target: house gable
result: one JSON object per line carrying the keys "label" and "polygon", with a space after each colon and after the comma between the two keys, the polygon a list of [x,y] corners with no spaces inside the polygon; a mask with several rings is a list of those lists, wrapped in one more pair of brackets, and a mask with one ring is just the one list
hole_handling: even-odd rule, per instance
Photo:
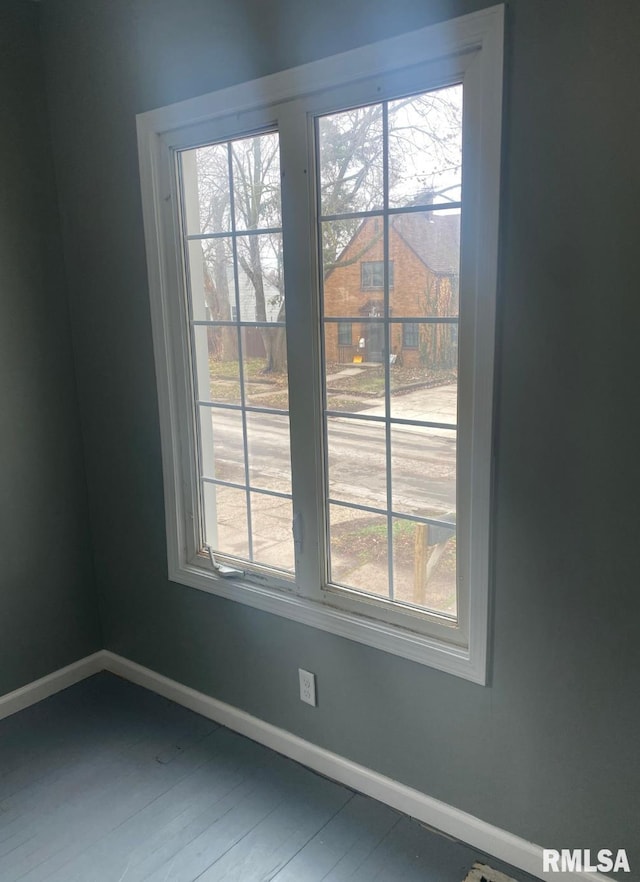
{"label": "house gable", "polygon": [[[389,228],[389,259],[393,266],[389,297],[390,316],[413,318],[457,315],[458,305],[459,215],[425,215],[413,212],[394,217]],[[337,325],[327,324],[325,331],[325,352],[328,361],[351,361],[360,340],[367,340],[370,326],[366,318],[383,316],[385,290],[362,286],[362,262],[367,261],[381,261],[385,258],[381,219],[373,217],[364,220],[327,274],[324,281],[324,314],[328,317],[342,317],[353,320],[352,346],[339,345]],[[393,325],[391,331],[391,352],[398,354],[402,352],[404,339],[402,325]],[[412,345],[409,359],[417,358],[416,347]],[[356,319],[365,319],[361,325]]]}

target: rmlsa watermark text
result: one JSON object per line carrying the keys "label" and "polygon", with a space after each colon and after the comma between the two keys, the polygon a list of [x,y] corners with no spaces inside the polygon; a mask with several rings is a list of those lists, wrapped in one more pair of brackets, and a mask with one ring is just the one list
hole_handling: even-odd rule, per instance
{"label": "rmlsa watermark text", "polygon": [[563,849],[559,850],[549,849],[543,849],[543,872],[600,872],[605,873],[612,872],[630,872],[630,866],[625,849],[620,849],[615,852],[609,849],[601,849],[592,855],[592,849]]}

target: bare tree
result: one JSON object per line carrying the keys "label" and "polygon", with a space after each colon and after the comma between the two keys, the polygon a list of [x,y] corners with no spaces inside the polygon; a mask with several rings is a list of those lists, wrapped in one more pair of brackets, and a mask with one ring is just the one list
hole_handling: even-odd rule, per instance
{"label": "bare tree", "polygon": [[[277,135],[273,133],[234,142],[232,146],[234,195],[236,218],[241,221],[247,230],[266,229],[281,226],[279,148]],[[284,324],[286,317],[282,261],[282,238],[280,233],[268,233],[263,236],[249,235],[238,240],[238,262],[253,287],[255,298],[255,320],[266,323],[277,307],[276,321]],[[284,327],[260,328],[266,355],[266,362],[263,372],[284,372],[286,368],[286,340]],[[273,290],[268,303],[265,282]],[[270,251],[272,260],[265,260],[265,250]]]}
{"label": "bare tree", "polygon": [[[227,150],[223,144],[198,149],[197,161],[200,225],[200,229],[206,232],[221,232],[229,227],[230,199],[227,179],[221,172],[225,166]],[[202,253],[205,303],[212,320],[230,321],[232,317],[229,278],[229,268],[231,264],[231,256],[228,242],[225,238],[202,239]],[[208,327],[209,348],[221,361],[236,360],[238,356],[237,334],[234,327]]]}
{"label": "bare tree", "polygon": [[[384,158],[386,142],[389,198],[407,206],[426,190],[443,197],[460,171],[461,92],[444,89],[388,103],[386,113],[380,103],[321,117],[318,124],[321,214],[335,219],[322,223],[322,250],[324,274],[337,265],[358,261],[362,254],[342,255],[361,224],[361,220],[334,216],[383,208],[384,200]],[[237,232],[263,230],[268,232],[236,237],[238,267],[252,292],[255,320],[285,322],[286,312],[282,265],[282,235],[274,230],[280,227],[280,175],[277,133],[267,133],[199,149],[198,175],[202,229],[214,232],[230,231],[233,209]],[[213,318],[225,321],[231,317],[233,263],[227,239],[209,239],[203,248],[207,305]],[[266,355],[265,371],[281,372],[286,369],[285,329],[265,327],[260,331]],[[223,333],[219,349],[221,358],[237,358],[237,348]],[[385,113],[387,118],[387,137],[382,136]],[[363,253],[371,247],[372,241],[363,246]],[[247,296],[241,283],[241,296]]]}
{"label": "bare tree", "polygon": [[[458,196],[461,165],[461,127],[462,120],[461,87],[455,86],[390,102],[387,106],[387,155],[389,204],[393,207],[447,200]],[[384,203],[384,164],[385,140],[383,136],[384,113],[382,103],[346,111],[321,118],[319,125],[321,212],[325,217],[381,209]],[[360,219],[340,218],[323,223],[322,238],[323,268],[325,275],[337,266],[346,266],[357,261],[382,237],[382,225],[358,251],[344,255],[346,247],[353,239],[362,223]]]}

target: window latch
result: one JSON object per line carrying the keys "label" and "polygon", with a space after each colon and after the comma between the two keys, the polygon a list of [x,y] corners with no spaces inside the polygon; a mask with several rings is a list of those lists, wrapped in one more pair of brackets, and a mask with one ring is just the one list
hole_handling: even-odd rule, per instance
{"label": "window latch", "polygon": [[234,578],[244,576],[244,571],[218,563],[215,559],[213,552],[210,546],[206,546],[214,573],[223,578]]}

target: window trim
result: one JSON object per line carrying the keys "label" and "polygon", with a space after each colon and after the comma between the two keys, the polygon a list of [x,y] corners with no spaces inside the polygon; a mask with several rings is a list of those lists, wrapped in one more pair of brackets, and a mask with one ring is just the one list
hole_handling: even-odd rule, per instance
{"label": "window trim", "polygon": [[[495,7],[212,93],[137,116],[140,170],[161,433],[169,579],[345,637],[482,684],[487,683],[492,401],[498,226],[504,15],[502,6]],[[272,124],[268,109],[261,106],[267,95],[271,106],[377,76],[392,76],[401,80],[403,71],[416,65],[451,63],[464,56],[470,57],[474,72],[465,83],[474,127],[480,136],[472,160],[474,172],[465,184],[465,203],[472,207],[462,219],[468,230],[476,217],[463,271],[473,288],[471,301],[476,305],[469,334],[473,344],[461,359],[461,372],[475,367],[472,384],[460,392],[460,410],[473,415],[473,429],[459,482],[469,488],[469,565],[474,580],[466,611],[468,638],[463,646],[357,613],[296,595],[295,585],[277,586],[259,576],[232,582],[217,577],[188,550],[193,547],[194,500],[198,499],[197,476],[191,467],[194,433],[191,416],[186,410],[184,383],[191,366],[185,363],[184,340],[189,338],[182,310],[170,293],[181,289],[182,282],[175,257],[180,251],[173,218],[177,198],[170,167],[172,151],[209,140],[208,131],[231,112],[248,133]],[[316,522],[304,524],[311,535],[323,523],[318,511]]]}

